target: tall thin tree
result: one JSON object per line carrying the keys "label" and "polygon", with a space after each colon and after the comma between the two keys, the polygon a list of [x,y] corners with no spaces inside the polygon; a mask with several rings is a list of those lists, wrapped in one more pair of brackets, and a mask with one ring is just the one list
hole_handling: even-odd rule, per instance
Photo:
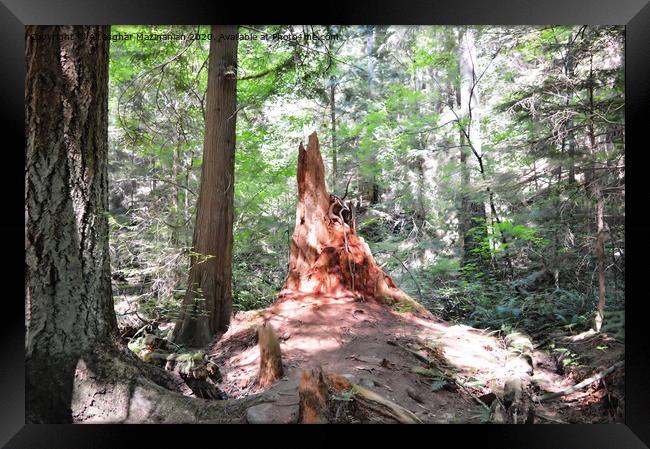
{"label": "tall thin tree", "polygon": [[236,111],[237,51],[237,26],[212,26],[208,72],[208,83],[203,160],[192,254],[187,292],[182,305],[181,314],[174,330],[173,338],[176,342],[191,346],[203,346],[209,343],[218,332],[226,330],[232,310],[232,262],[235,136],[236,126]]}

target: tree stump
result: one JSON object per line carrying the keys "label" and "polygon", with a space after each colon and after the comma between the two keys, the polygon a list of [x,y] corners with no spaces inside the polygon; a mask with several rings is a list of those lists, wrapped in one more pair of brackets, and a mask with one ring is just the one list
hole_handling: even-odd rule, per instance
{"label": "tree stump", "polygon": [[401,303],[414,312],[429,315],[426,309],[397,287],[391,277],[381,270],[375,261],[370,249],[362,237],[358,236],[355,221],[354,204],[345,202],[333,194],[328,194],[325,182],[325,170],[316,133],[309,135],[307,149],[300,143],[297,170],[298,200],[294,233],[290,243],[290,253],[289,272],[283,288],[279,296],[279,300],[298,299],[308,296],[354,297],[369,301],[376,301],[389,304]]}
{"label": "tree stump", "polygon": [[416,415],[403,407],[362,386],[353,383],[344,377],[335,373],[324,374],[322,368],[318,367],[302,372],[299,387],[299,423],[318,423],[375,422],[394,422],[406,424],[423,423]]}
{"label": "tree stump", "polygon": [[277,381],[283,374],[281,351],[278,338],[272,326],[267,323],[263,323],[258,329],[258,341],[260,353],[260,367],[258,379],[258,385],[262,387],[268,386]]}
{"label": "tree stump", "polygon": [[299,396],[300,400],[299,407],[299,422],[307,424],[320,424],[328,422],[329,406],[328,386],[323,370],[320,367],[302,371],[299,386]]}

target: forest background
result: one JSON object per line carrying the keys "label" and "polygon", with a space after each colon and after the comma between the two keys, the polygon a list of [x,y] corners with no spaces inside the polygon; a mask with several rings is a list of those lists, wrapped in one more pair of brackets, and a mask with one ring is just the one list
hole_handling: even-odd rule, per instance
{"label": "forest background", "polygon": [[[241,39],[238,48],[233,269],[233,306],[236,311],[263,308],[273,302],[287,275],[289,241],[295,219],[297,144],[315,129],[321,138],[330,191],[358,202],[358,231],[368,243],[379,264],[409,294],[443,319],[506,332],[516,328],[534,332],[558,326],[574,334],[592,327],[600,307],[604,317],[603,330],[624,338],[625,215],[624,36],[622,27],[364,26],[241,26],[242,35],[310,35],[311,39]],[[114,39],[110,46],[109,122],[111,261],[118,323],[135,315],[150,323],[174,323],[185,293],[201,168],[208,51],[208,26],[112,26],[112,35],[136,35],[136,39]],[[141,36],[196,35],[199,39],[137,39]]]}

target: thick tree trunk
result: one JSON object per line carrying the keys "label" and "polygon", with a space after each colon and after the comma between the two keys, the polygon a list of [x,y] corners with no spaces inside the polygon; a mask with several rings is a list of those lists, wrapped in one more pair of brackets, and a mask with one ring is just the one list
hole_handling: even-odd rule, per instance
{"label": "thick tree trunk", "polygon": [[[212,340],[217,332],[225,331],[230,321],[232,302],[231,280],[232,276],[232,236],[234,185],[234,162],[235,140],[237,39],[215,39],[210,42],[210,51],[204,152],[193,249],[196,254],[192,257],[187,292],[182,306],[181,315],[174,331],[174,341],[191,346],[204,346]],[[213,26],[212,31],[213,36],[237,34],[237,26]]]}
{"label": "thick tree trunk", "polygon": [[[185,397],[178,393],[178,380],[159,368],[139,361],[134,354],[116,344],[116,322],[111,289],[108,238],[108,160],[108,40],[99,37],[110,32],[109,26],[27,26],[26,31],[26,231],[26,421],[41,423],[86,422],[178,423],[183,422],[246,422],[246,409],[267,399],[264,395],[229,401],[207,401]],[[74,38],[58,38],[64,34]]]}
{"label": "thick tree trunk", "polygon": [[[28,419],[49,422],[71,422],[71,402],[74,372],[79,359],[110,339],[116,328],[111,288],[108,240],[108,181],[107,162],[108,41],[98,36],[109,33],[108,26],[27,26],[26,31],[26,90],[25,94],[26,134],[26,328],[26,404]],[[74,35],[64,39],[62,35]]]}
{"label": "thick tree trunk", "polygon": [[416,311],[426,313],[425,309],[396,286],[392,279],[378,267],[364,239],[357,235],[352,211],[342,210],[338,203],[339,199],[327,193],[325,183],[325,173],[317,136],[314,132],[309,138],[307,149],[301,144],[299,148],[297,177],[298,185],[298,199],[295,228],[290,245],[290,255],[289,272],[279,300],[298,299],[307,296],[329,295],[334,297],[353,296],[361,299],[392,304],[397,302],[407,304]]}

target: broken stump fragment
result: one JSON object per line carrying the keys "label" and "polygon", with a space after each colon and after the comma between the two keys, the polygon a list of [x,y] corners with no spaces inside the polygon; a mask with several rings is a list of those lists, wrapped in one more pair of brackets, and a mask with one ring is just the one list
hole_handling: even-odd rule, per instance
{"label": "broken stump fragment", "polygon": [[328,395],[328,385],[321,367],[302,371],[299,386],[299,422],[307,424],[322,424],[328,422],[328,410],[329,406]]}
{"label": "broken stump fragment", "polygon": [[260,353],[260,367],[258,379],[258,385],[262,387],[266,387],[272,384],[282,377],[283,371],[281,352],[279,341],[276,333],[270,324],[264,323],[258,329],[258,342]]}

